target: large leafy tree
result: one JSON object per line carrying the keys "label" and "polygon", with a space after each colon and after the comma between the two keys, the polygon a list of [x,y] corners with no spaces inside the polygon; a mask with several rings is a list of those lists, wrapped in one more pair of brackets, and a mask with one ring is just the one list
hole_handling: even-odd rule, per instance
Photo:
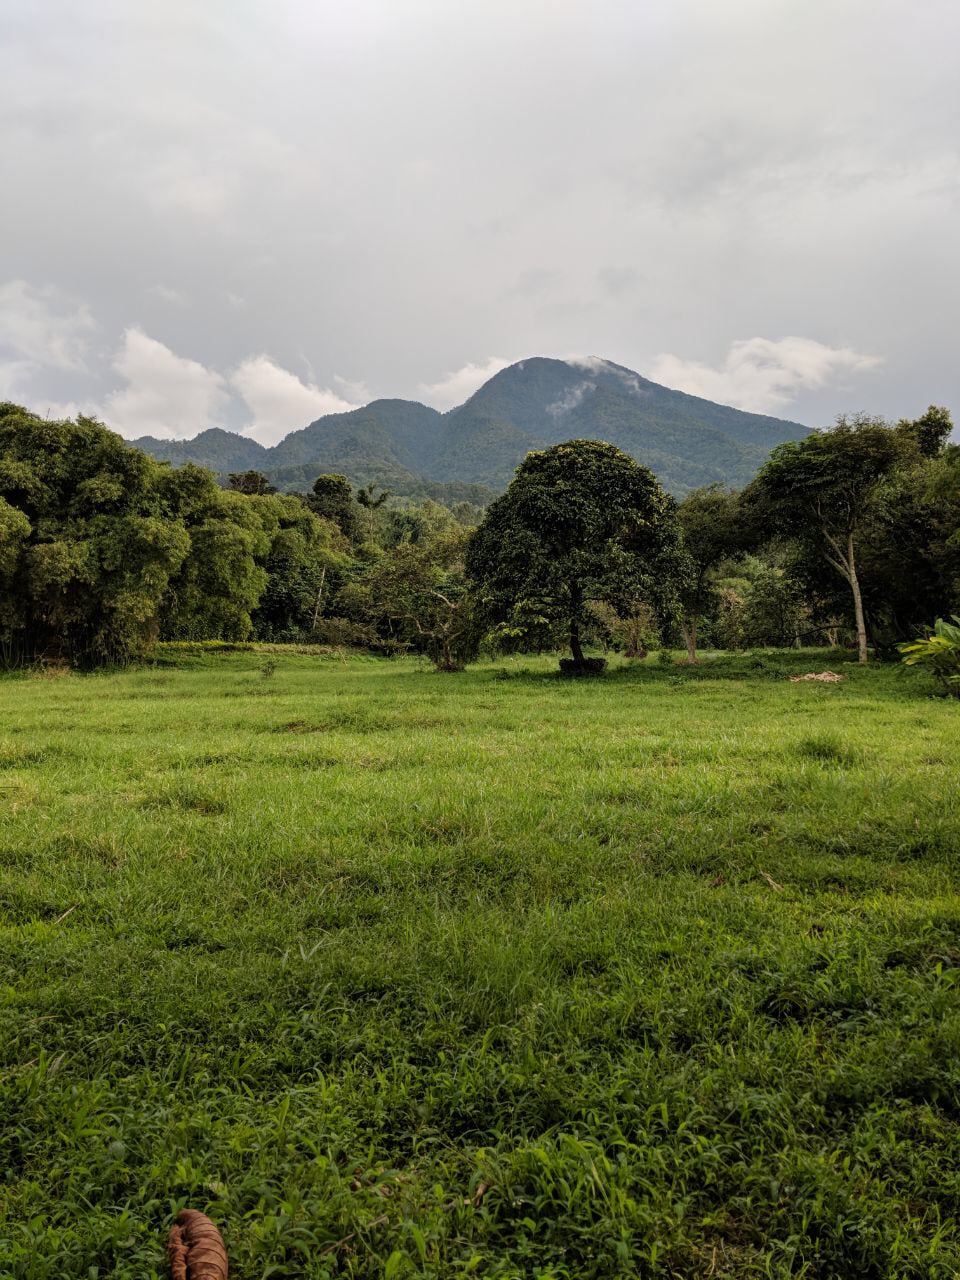
{"label": "large leafy tree", "polygon": [[679,537],[674,503],[663,491],[651,472],[614,446],[592,440],[575,440],[527,455],[505,494],[493,503],[469,542],[466,564],[484,621],[498,634],[532,645],[565,636],[578,669],[586,668],[580,630],[588,620],[587,603],[602,600],[619,609],[628,609],[639,597],[665,607],[671,599],[680,573]]}
{"label": "large leafy tree", "polygon": [[868,661],[868,641],[862,593],[858,571],[859,541],[872,517],[881,485],[907,453],[916,449],[916,443],[880,419],[859,415],[852,418],[841,417],[832,429],[816,432],[801,440],[780,445],[745,492],[747,502],[771,528],[794,535],[811,543],[831,568],[847,583],[852,601],[860,663]]}
{"label": "large leafy tree", "polygon": [[937,502],[939,514],[934,531],[933,547],[939,561],[952,612],[960,612],[960,445],[954,445],[947,448],[930,483],[929,491],[931,498]]}
{"label": "large leafy tree", "polygon": [[17,584],[22,555],[31,531],[30,522],[23,513],[0,497],[0,665],[11,665],[14,658],[14,638],[22,628],[25,602],[18,594]]}
{"label": "large leafy tree", "polygon": [[335,570],[346,557],[344,539],[334,525],[310,513],[297,498],[277,495],[252,496],[218,487],[210,471],[191,465],[173,469],[150,458],[92,419],[57,422],[43,420],[14,405],[0,405],[0,659],[7,663],[47,656],[86,666],[125,661],[140,654],[156,637],[244,639],[252,633],[289,639],[315,626],[326,570]]}
{"label": "large leafy tree", "polygon": [[269,549],[262,563],[267,576],[266,584],[252,617],[254,633],[260,639],[278,641],[294,640],[310,633],[315,629],[326,602],[340,584],[352,563],[350,544],[337,525],[306,510],[300,500],[291,494],[254,498],[251,504],[269,541]]}
{"label": "large leafy tree", "polygon": [[351,483],[346,477],[340,474],[324,474],[317,477],[310,493],[304,496],[304,501],[313,513],[335,523],[347,538],[354,539],[358,532],[358,518],[357,505]]}
{"label": "large leafy tree", "polygon": [[938,458],[943,454],[953,430],[953,423],[949,410],[942,406],[931,405],[920,418],[915,420],[901,419],[896,426],[900,434],[913,442],[920,456],[926,459]]}
{"label": "large leafy tree", "polygon": [[699,622],[715,597],[714,577],[721,564],[742,549],[745,541],[743,519],[737,495],[717,484],[691,491],[679,505],[677,512],[683,534],[683,543],[690,567],[682,591],[681,628],[690,664],[697,664],[697,643]]}
{"label": "large leafy tree", "polygon": [[308,633],[316,623],[326,587],[334,586],[333,574],[345,559],[345,542],[335,525],[310,513],[296,496],[273,494],[258,496],[219,488],[209,472],[190,465],[167,472],[164,481],[171,507],[185,524],[190,537],[190,550],[165,594],[161,616],[163,636],[172,639],[210,639],[241,640],[253,635],[266,640],[290,640]]}
{"label": "large leafy tree", "polygon": [[55,657],[86,666],[127,660],[156,634],[160,599],[189,552],[190,540],[182,521],[172,518],[163,493],[164,468],[92,419],[80,417],[75,422],[43,420],[16,405],[0,405],[0,498],[4,502],[5,588],[2,626],[7,660]]}
{"label": "large leafy tree", "polygon": [[[189,551],[178,574],[172,580],[163,600],[162,633],[165,639],[190,640],[212,639],[243,640],[250,636],[253,626],[251,616],[269,582],[265,564],[270,548],[270,540],[254,504],[265,499],[250,498],[233,491],[219,489],[209,472],[204,474],[210,482],[182,515],[189,532]],[[181,477],[174,471],[171,480],[175,483]]]}
{"label": "large leafy tree", "polygon": [[[901,423],[896,430],[904,436],[904,459],[880,486],[860,540],[859,568],[864,594],[864,606],[875,642],[890,653],[896,641],[915,634],[934,618],[955,608],[957,594],[955,550],[960,550],[960,503],[951,500],[949,485],[950,467],[949,452],[934,451],[937,442],[920,443],[917,430],[931,417],[929,413],[915,423]],[[949,431],[949,416],[944,424]]]}
{"label": "large leafy tree", "polygon": [[241,472],[228,474],[228,487],[232,490],[251,496],[261,496],[276,493],[276,487],[270,484],[266,476],[255,470],[251,469]]}

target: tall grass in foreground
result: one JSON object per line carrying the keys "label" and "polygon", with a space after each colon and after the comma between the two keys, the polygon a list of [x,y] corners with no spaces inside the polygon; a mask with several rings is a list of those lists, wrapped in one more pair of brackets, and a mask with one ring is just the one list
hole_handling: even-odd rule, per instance
{"label": "tall grass in foreground", "polygon": [[960,1273],[960,823],[957,707],[910,671],[845,666],[842,685],[789,684],[784,674],[822,667],[823,653],[712,660],[694,671],[645,663],[596,681],[564,682],[536,660],[434,676],[414,663],[272,654],[191,655],[179,649],[158,667],[114,675],[0,681],[0,1274],[32,1280],[105,1277],[144,1280],[164,1274],[162,1238],[174,1210],[190,1202],[221,1222],[237,1280],[272,1277],[952,1277]]}

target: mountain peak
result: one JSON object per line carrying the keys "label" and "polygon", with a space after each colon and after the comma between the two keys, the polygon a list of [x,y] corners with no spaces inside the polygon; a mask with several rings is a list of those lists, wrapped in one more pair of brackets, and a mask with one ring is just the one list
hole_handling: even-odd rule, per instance
{"label": "mountain peak", "polygon": [[423,485],[481,485],[503,489],[526,453],[571,438],[603,439],[620,447],[654,470],[665,487],[676,493],[716,481],[740,486],[752,477],[775,444],[807,434],[803,425],[719,405],[662,386],[625,367],[598,356],[571,356],[564,359],[535,356],[517,362],[497,372],[463,404],[443,414],[416,401],[383,398],[355,410],[324,416],[267,449],[250,439],[212,427],[190,441],[134,441],[148,452],[171,461],[197,461],[222,473],[254,467],[265,472],[284,488],[307,487],[321,471],[341,471],[358,483],[380,482],[397,494],[423,492]]}

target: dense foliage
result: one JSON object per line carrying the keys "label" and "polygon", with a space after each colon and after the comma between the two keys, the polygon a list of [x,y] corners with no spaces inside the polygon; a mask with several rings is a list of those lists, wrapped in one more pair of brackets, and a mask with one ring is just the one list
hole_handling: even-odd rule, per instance
{"label": "dense foliage", "polygon": [[717,484],[694,491],[685,498],[678,511],[689,568],[683,587],[683,606],[681,628],[690,663],[697,662],[697,641],[700,619],[716,601],[715,576],[720,565],[734,557],[747,541],[741,508],[737,496]]}
{"label": "dense foliage", "polygon": [[82,665],[122,660],[139,651],[150,636],[158,634],[161,600],[190,553],[190,540],[182,520],[176,517],[176,476],[89,419],[79,418],[76,423],[47,422],[7,404],[0,407],[0,515],[4,520],[3,644],[7,656],[57,656]]}
{"label": "dense foliage", "polygon": [[[772,532],[791,541],[794,561],[803,564],[809,596],[831,601],[833,614],[853,621],[860,662],[868,660],[868,613],[880,629],[885,622],[895,630],[921,622],[927,610],[942,611],[950,588],[934,547],[944,521],[949,527],[952,517],[931,495],[952,423],[946,411],[932,406],[922,418],[893,425],[864,415],[839,419],[834,428],[779,447],[743,495],[744,507],[767,543]],[[836,599],[837,579],[823,580],[823,566],[833,571],[850,591],[849,603]]]}
{"label": "dense foliage", "polygon": [[[591,645],[639,656],[655,644],[685,645],[691,663],[701,649],[843,643],[894,658],[897,645],[960,609],[960,447],[948,445],[951,421],[943,408],[894,425],[859,416],[778,447],[752,483],[740,493],[715,484],[691,491],[677,507],[647,469],[607,442],[576,440],[529,454],[506,492],[489,506],[397,497],[372,482],[356,489],[345,473],[314,474],[302,492],[277,494],[266,473],[250,468],[231,473],[225,489],[201,466],[159,464],[92,419],[50,422],[10,404],[0,407],[0,662],[9,665],[45,659],[86,667],[121,662],[146,652],[156,639],[297,641],[425,654],[445,670],[458,669],[481,648],[552,649],[569,643],[579,670]],[[414,413],[405,424],[412,442],[420,421]]]}
{"label": "dense foliage", "polygon": [[221,490],[209,471],[190,465],[175,470],[158,463],[95,421],[81,417],[75,422],[45,421],[11,404],[0,407],[0,636],[6,663],[47,659],[85,666],[121,663],[140,654],[158,637],[243,639],[256,631],[266,637],[298,635],[308,626],[312,587],[324,570],[336,568],[344,561],[335,527],[314,517],[296,498]]}
{"label": "dense foliage", "polygon": [[922,666],[932,671],[952,696],[960,698],[960,617],[954,616],[951,623],[939,618],[930,633],[912,642],[902,644],[898,647],[904,655],[904,663],[909,666]]}
{"label": "dense foliage", "polygon": [[832,431],[814,434],[803,441],[781,444],[751,486],[751,496],[768,520],[776,519],[783,530],[814,543],[829,566],[840,574],[851,590],[860,662],[868,661],[866,624],[857,568],[857,545],[883,480],[890,474],[907,445],[915,447],[913,435],[898,437],[883,421],[861,417],[849,422],[841,419]]}
{"label": "dense foliage", "polygon": [[470,542],[466,562],[483,619],[499,636],[522,645],[555,643],[562,637],[568,641],[577,668],[586,666],[581,638],[589,602],[602,601],[624,614],[640,599],[655,600],[667,614],[682,562],[673,504],[649,471],[612,445],[579,439],[527,455],[506,493],[492,505]]}

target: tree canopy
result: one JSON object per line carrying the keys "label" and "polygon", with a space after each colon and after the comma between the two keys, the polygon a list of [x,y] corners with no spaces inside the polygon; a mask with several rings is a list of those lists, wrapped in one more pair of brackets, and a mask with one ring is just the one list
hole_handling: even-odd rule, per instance
{"label": "tree canopy", "polygon": [[4,645],[8,652],[64,658],[80,666],[125,659],[138,651],[158,627],[159,602],[190,551],[190,541],[182,522],[174,519],[165,485],[167,470],[89,418],[79,417],[75,423],[45,421],[11,404],[0,406],[0,498],[20,515],[12,522],[15,541],[4,556],[7,587],[3,612]]}
{"label": "tree canopy", "polygon": [[304,499],[310,510],[316,514],[335,523],[347,538],[354,539],[357,535],[357,505],[351,483],[345,476],[338,474],[323,474],[316,477],[309,494],[304,495]]}
{"label": "tree canopy", "polygon": [[697,662],[697,638],[699,621],[707,608],[713,592],[712,577],[722,562],[732,556],[746,545],[743,517],[737,495],[717,484],[694,490],[685,497],[678,507],[678,516],[683,536],[683,544],[688,563],[688,570],[683,584],[681,628],[691,664]]}
{"label": "tree canopy", "polygon": [[880,419],[859,415],[852,418],[840,418],[832,429],[812,434],[804,439],[779,445],[747,491],[748,500],[763,510],[785,532],[815,541],[825,561],[843,577],[852,592],[859,660],[866,663],[868,656],[866,623],[857,566],[857,542],[881,483],[903,456],[906,437]]}
{"label": "tree canopy", "polygon": [[203,466],[158,463],[91,418],[50,422],[9,403],[0,406],[0,664],[50,658],[83,667],[122,662],[147,652],[154,639],[306,640],[428,655],[442,668],[455,669],[475,654],[483,633],[502,647],[528,650],[570,645],[575,670],[585,669],[584,647],[594,643],[639,657],[655,642],[674,647],[682,636],[694,661],[698,642],[722,646],[856,642],[865,657],[868,628],[876,652],[893,657],[897,643],[960,609],[960,447],[948,444],[951,416],[940,407],[895,425],[860,415],[777,449],[748,489],[739,495],[714,485],[691,492],[677,509],[650,471],[610,444],[578,439],[527,455],[508,490],[487,509],[357,491],[343,475],[304,476],[310,492],[277,494],[258,471],[236,472],[225,489]]}
{"label": "tree canopy", "polygon": [[55,657],[81,667],[122,662],[139,655],[156,637],[245,639],[254,628],[253,616],[262,606],[272,629],[289,633],[306,628],[314,586],[325,565],[338,562],[336,527],[316,518],[295,497],[255,496],[219,488],[210,472],[191,464],[175,470],[148,457],[94,420],[47,421],[7,403],[0,407],[0,632],[5,662]]}
{"label": "tree canopy", "polygon": [[471,539],[466,560],[467,574],[474,584],[483,620],[502,638],[544,643],[566,635],[576,665],[586,664],[580,637],[588,601],[603,601],[625,611],[641,596],[667,606],[672,600],[680,566],[679,534],[673,501],[663,491],[650,471],[610,444],[577,439],[525,457],[506,493],[492,504]]}

